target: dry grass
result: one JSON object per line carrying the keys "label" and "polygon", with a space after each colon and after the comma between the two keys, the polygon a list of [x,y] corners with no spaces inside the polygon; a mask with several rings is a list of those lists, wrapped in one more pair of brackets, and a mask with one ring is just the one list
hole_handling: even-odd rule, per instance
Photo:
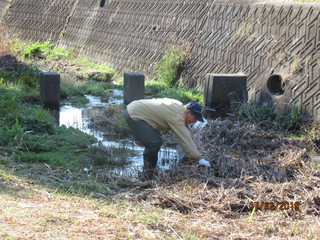
{"label": "dry grass", "polygon": [[9,71],[16,71],[21,65],[21,63],[17,57],[13,53],[11,49],[13,45],[14,44],[12,39],[4,26],[0,23],[0,68],[3,67]]}
{"label": "dry grass", "polygon": [[[113,189],[115,194],[106,196],[101,194],[79,195],[59,194],[56,188],[50,188],[35,184],[27,174],[15,176],[16,163],[12,161],[10,171],[0,171],[1,198],[0,235],[1,239],[160,239],[318,239],[320,235],[320,226],[318,221],[320,212],[320,170],[318,165],[310,160],[311,155],[320,154],[310,151],[307,141],[302,138],[290,138],[284,135],[266,132],[257,124],[230,119],[210,121],[205,131],[205,147],[214,167],[209,170],[190,164],[179,165],[170,171],[163,172],[152,182],[141,182],[121,176],[100,173],[99,178],[104,179],[106,188]],[[250,202],[300,202],[300,209],[276,210],[252,210]],[[46,177],[53,182],[56,171],[43,166],[41,176],[44,183]],[[73,178],[81,173],[68,173],[69,177]],[[32,171],[35,179],[38,174],[36,171]],[[60,179],[61,184],[68,180]]]}
{"label": "dry grass", "polygon": [[0,54],[1,56],[11,54],[10,46],[12,45],[12,40],[9,40],[12,38],[10,38],[8,33],[5,28],[1,23],[0,26]]}
{"label": "dry grass", "polygon": [[[202,169],[192,165],[188,166],[179,166],[175,169],[159,177],[154,188],[133,197],[138,201],[146,201],[161,208],[170,209],[190,217],[195,223],[190,225],[185,224],[200,239],[290,239],[317,239],[320,235],[320,226],[317,221],[320,213],[320,186],[319,182],[320,174],[319,166],[310,160],[311,152],[307,150],[308,146],[303,139],[289,138],[280,134],[273,134],[266,132],[257,125],[251,123],[228,119],[211,121],[204,134],[207,152],[215,166],[210,170]],[[262,209],[252,212],[250,202],[284,202],[293,203],[297,202],[301,205],[298,211],[294,208],[283,211],[279,209],[275,211]]]}

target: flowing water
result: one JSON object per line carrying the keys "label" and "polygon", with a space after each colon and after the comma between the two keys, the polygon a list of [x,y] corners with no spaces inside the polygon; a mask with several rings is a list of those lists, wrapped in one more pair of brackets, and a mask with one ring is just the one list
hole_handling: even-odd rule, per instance
{"label": "flowing water", "polygon": [[[84,108],[80,108],[74,107],[67,103],[63,104],[60,108],[59,121],[60,126],[64,125],[67,127],[74,127],[88,134],[95,136],[103,146],[122,149],[125,148],[134,154],[128,156],[127,159],[128,164],[120,168],[115,168],[113,171],[119,174],[134,176],[142,169],[143,163],[143,159],[142,157],[144,148],[133,141],[128,139],[121,139],[113,141],[108,140],[104,137],[105,133],[90,129],[89,124],[91,119],[101,115],[109,105],[123,105],[123,92],[119,90],[114,90],[113,95],[108,102],[102,102],[98,96],[86,95],[89,101],[88,107]],[[162,148],[159,153],[158,167],[162,169],[168,169],[177,162],[178,156],[176,149]]]}

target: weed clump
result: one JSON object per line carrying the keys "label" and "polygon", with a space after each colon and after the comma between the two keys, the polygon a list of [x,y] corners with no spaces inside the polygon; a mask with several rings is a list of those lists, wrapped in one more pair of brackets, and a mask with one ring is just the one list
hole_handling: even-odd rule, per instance
{"label": "weed clump", "polygon": [[115,138],[119,139],[127,137],[131,135],[131,132],[126,123],[123,114],[123,110],[124,110],[123,106],[108,106],[101,112],[99,116],[97,116],[93,119],[89,125],[90,128],[98,130],[104,132],[106,136],[110,139],[114,139]]}
{"label": "weed clump", "polygon": [[162,58],[162,59],[155,63],[156,68],[157,66],[156,75],[159,81],[164,82],[168,87],[172,87],[176,84],[180,77],[182,70],[184,62],[187,60],[188,54],[186,50],[183,47],[175,46],[166,51],[166,52]]}
{"label": "weed clump", "polygon": [[171,98],[176,99],[180,101],[185,104],[191,101],[195,101],[201,104],[203,104],[203,92],[197,90],[193,88],[188,89],[188,88],[175,87],[169,88],[162,82],[156,81],[150,81],[146,83],[145,92],[147,98]]}
{"label": "weed clump", "polygon": [[151,82],[146,85],[146,94],[156,98],[164,98],[164,97],[176,99],[184,103],[185,104],[191,101],[196,101],[203,105],[203,93],[194,89],[190,89],[181,87],[182,81],[180,77],[185,63],[188,59],[188,51],[185,47],[175,46],[165,52],[164,56],[159,61],[155,63],[156,69],[156,74],[157,82]]}
{"label": "weed clump", "polygon": [[91,147],[89,156],[95,166],[107,166],[112,168],[113,167],[123,167],[129,163],[128,157],[134,153],[125,145],[127,144],[123,144],[119,147],[109,147],[103,146],[100,142],[99,144]]}
{"label": "weed clump", "polygon": [[19,41],[21,40],[16,40],[13,49],[22,56],[22,59],[27,60],[38,59],[36,60],[43,59],[47,59],[64,60],[68,59],[72,56],[73,52],[56,46],[54,42],[49,41],[43,42],[38,41],[33,43],[25,42]]}
{"label": "weed clump", "polygon": [[202,105],[203,103],[203,93],[197,90],[192,88],[191,89],[172,87],[174,88],[167,88],[157,93],[155,96],[160,98],[163,97],[171,98],[176,99],[180,101],[185,104],[186,104],[191,101],[193,101],[197,102]]}
{"label": "weed clump", "polygon": [[265,129],[272,129],[275,131],[284,131],[290,133],[298,133],[301,129],[302,123],[304,119],[302,112],[298,106],[294,105],[291,109],[289,113],[285,114],[279,114],[271,107],[266,104],[256,105],[242,104],[237,105],[233,105],[231,111],[237,116],[241,117],[257,122],[262,126],[265,126]]}
{"label": "weed clump", "polygon": [[30,91],[38,86],[39,81],[40,77],[40,71],[36,66],[28,65],[19,65],[21,66],[17,67],[16,71],[8,71],[8,69],[0,68],[0,84],[3,85],[14,84],[18,85],[21,84],[23,85]]}
{"label": "weed clump", "polygon": [[48,41],[44,42],[39,42],[32,43],[16,40],[13,45],[14,52],[19,55],[21,55],[22,59],[37,64],[44,65],[48,70],[63,73],[67,75],[70,74],[79,80],[92,80],[100,82],[111,82],[115,74],[115,71],[106,65],[95,62],[83,57],[77,57],[72,49],[65,49],[58,46],[53,42]]}

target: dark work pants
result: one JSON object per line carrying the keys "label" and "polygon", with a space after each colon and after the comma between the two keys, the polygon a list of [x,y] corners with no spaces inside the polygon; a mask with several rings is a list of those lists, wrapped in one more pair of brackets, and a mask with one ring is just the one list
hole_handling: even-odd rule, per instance
{"label": "dark work pants", "polygon": [[124,113],[124,117],[126,121],[127,124],[135,136],[138,141],[145,147],[144,154],[144,159],[148,161],[153,161],[151,162],[157,161],[157,159],[158,153],[161,147],[162,142],[161,140],[160,133],[155,129],[149,125],[144,121],[140,120],[133,120],[129,115],[127,110],[125,110]]}

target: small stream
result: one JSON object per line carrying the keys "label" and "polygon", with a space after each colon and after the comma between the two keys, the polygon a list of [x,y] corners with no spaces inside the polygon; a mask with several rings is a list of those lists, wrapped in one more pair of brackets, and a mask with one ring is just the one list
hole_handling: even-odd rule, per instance
{"label": "small stream", "polygon": [[[132,156],[128,155],[128,159],[129,164],[120,168],[114,168],[113,172],[123,175],[137,176],[138,172],[142,170],[143,164],[143,153],[144,147],[140,146],[134,141],[127,139],[121,139],[114,141],[107,140],[104,136],[104,132],[97,131],[89,128],[89,124],[91,119],[101,115],[107,107],[117,105],[123,105],[123,91],[115,89],[113,92],[113,96],[110,97],[108,102],[101,102],[100,97],[89,95],[84,96],[90,101],[86,108],[78,108],[73,106],[69,103],[64,103],[60,106],[59,123],[60,126],[64,125],[67,127],[73,127],[78,129],[97,138],[100,143],[104,146],[122,149],[124,147],[134,153]],[[169,169],[172,165],[176,163],[178,156],[176,149],[166,148],[161,148],[159,154],[158,167],[164,170]]]}

